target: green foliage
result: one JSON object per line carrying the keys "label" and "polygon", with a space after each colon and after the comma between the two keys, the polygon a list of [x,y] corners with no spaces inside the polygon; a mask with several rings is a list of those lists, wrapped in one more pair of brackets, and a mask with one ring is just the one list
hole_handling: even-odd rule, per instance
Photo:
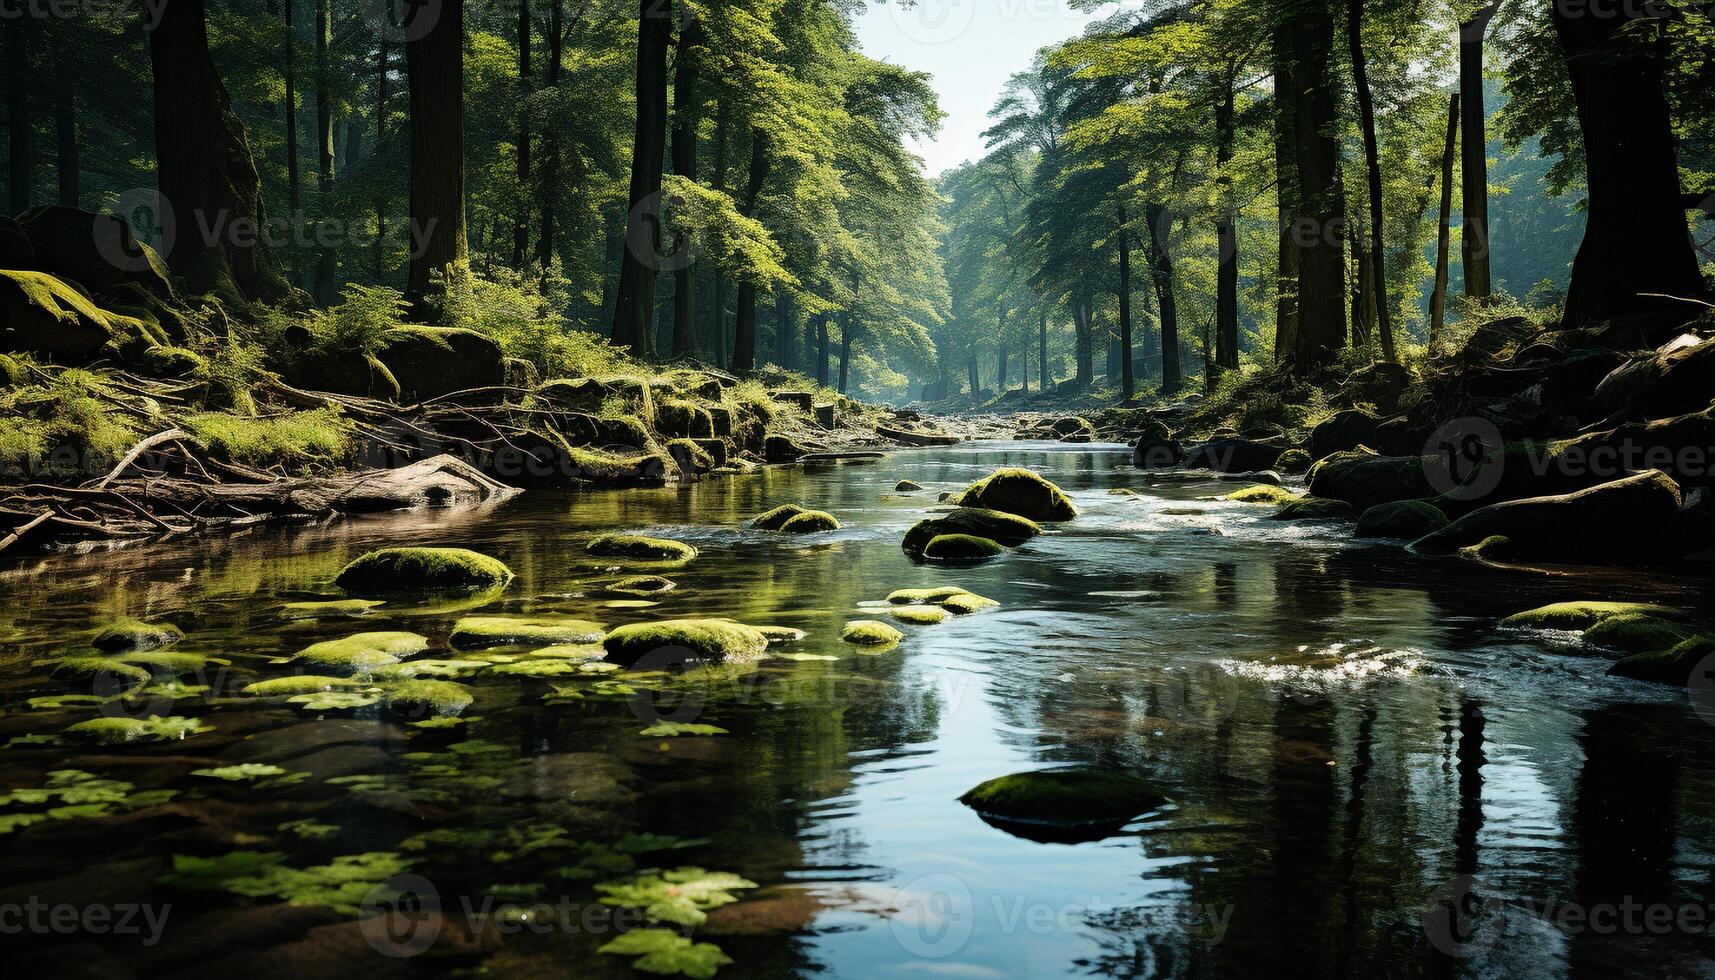
{"label": "green foliage", "polygon": [[596,886],[603,895],[601,901],[606,904],[640,909],[650,923],[670,922],[681,926],[698,926],[707,920],[706,910],[739,901],[734,892],[758,887],[755,883],[731,873],[711,872],[695,867],[683,867],[673,870],[644,875],[628,881],[608,882]]}
{"label": "green foliage", "polygon": [[185,419],[185,427],[216,455],[231,462],[258,468],[281,467],[297,470],[316,464],[338,463],[348,457],[350,446],[350,426],[334,408],[320,408],[270,417],[255,418],[223,413],[201,413]]}
{"label": "green foliage", "polygon": [[637,957],[631,965],[638,971],[663,975],[682,974],[700,980],[713,977],[721,966],[729,965],[735,962],[712,943],[697,943],[669,929],[641,929],[622,934],[598,948],[597,952],[615,955]]}
{"label": "green foliage", "polygon": [[212,858],[174,854],[173,870],[159,879],[165,884],[191,890],[222,890],[249,897],[279,899],[295,906],[324,906],[346,915],[359,915],[364,904],[387,896],[374,893],[386,882],[410,869],[412,862],[393,852],[374,852],[337,856],[327,864],[298,869],[285,866],[281,852],[236,851]]}

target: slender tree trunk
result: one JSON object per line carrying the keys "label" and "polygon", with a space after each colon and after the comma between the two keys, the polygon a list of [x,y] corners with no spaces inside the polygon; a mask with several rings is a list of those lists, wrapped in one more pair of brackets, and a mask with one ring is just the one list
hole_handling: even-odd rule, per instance
{"label": "slender tree trunk", "polygon": [[1444,326],[1450,259],[1450,217],[1452,198],[1453,162],[1460,118],[1460,93],[1450,93],[1447,127],[1440,169],[1440,204],[1438,222],[1435,274],[1430,306],[1429,346],[1432,350],[1438,345]]}
{"label": "slender tree trunk", "polygon": [[1002,395],[1008,390],[1009,366],[1008,350],[1003,345],[997,351],[997,388]]}
{"label": "slender tree trunk", "polygon": [[[318,190],[320,198],[318,210],[324,215],[330,205],[334,184],[334,154],[332,124],[332,97],[329,88],[329,0],[316,0],[315,15],[315,92],[318,150]],[[331,301],[335,259],[332,249],[324,247],[318,255],[316,278],[316,297],[323,304]]]}
{"label": "slender tree trunk", "polygon": [[56,145],[56,159],[58,203],[71,207],[78,207],[80,200],[80,147],[77,132],[77,113],[73,93],[68,87],[55,111]]}
{"label": "slender tree trunk", "polygon": [[233,233],[238,222],[262,224],[265,218],[260,182],[243,127],[233,110],[209,51],[204,0],[176,0],[160,8],[159,19],[148,37],[154,81],[155,138],[158,192],[173,205],[179,229],[167,260],[174,273],[183,277],[193,292],[236,293],[248,299],[276,301],[287,297],[289,291],[275,256],[263,238]]}
{"label": "slender tree trunk", "polygon": [[1350,300],[1351,324],[1351,341],[1354,348],[1366,346],[1373,334],[1374,319],[1373,308],[1373,293],[1371,288],[1372,266],[1369,254],[1360,243],[1360,225],[1358,221],[1349,219],[1347,223],[1351,293]]}
{"label": "slender tree trunk", "polygon": [[1232,158],[1235,135],[1234,81],[1229,76],[1223,88],[1221,101],[1217,104],[1215,117],[1217,168],[1217,204],[1218,208],[1217,231],[1218,253],[1216,320],[1214,361],[1217,368],[1235,370],[1239,367],[1238,267],[1236,225],[1231,199],[1231,179],[1226,170]]}
{"label": "slender tree trunk", "polygon": [[816,379],[818,386],[826,388],[829,382],[830,368],[829,316],[824,313],[818,317],[818,321],[816,337],[817,353]]}
{"label": "slender tree trunk", "polygon": [[1297,212],[1292,231],[1298,252],[1298,315],[1291,361],[1300,372],[1315,372],[1331,363],[1346,343],[1345,250],[1341,228],[1345,209],[1338,188],[1339,148],[1336,136],[1337,106],[1331,60],[1334,30],[1332,13],[1321,0],[1304,5],[1291,30],[1296,59],[1293,115]]}
{"label": "slender tree trunk", "polygon": [[660,194],[667,121],[667,56],[673,32],[671,0],[640,0],[635,88],[636,112],[625,251],[622,255],[611,340],[639,357],[651,356],[653,306],[661,245]]}
{"label": "slender tree trunk", "polygon": [[1465,296],[1485,301],[1491,294],[1491,253],[1489,237],[1486,150],[1486,102],[1483,86],[1485,34],[1497,7],[1496,1],[1478,11],[1460,27],[1460,86],[1463,137],[1462,146],[1462,257]]}
{"label": "slender tree trunk", "polygon": [[1272,34],[1272,60],[1275,90],[1274,137],[1278,232],[1275,357],[1277,363],[1287,360],[1295,348],[1298,320],[1298,249],[1294,239],[1293,226],[1298,210],[1294,113],[1298,99],[1292,40],[1290,36],[1291,26],[1282,24]]}
{"label": "slender tree trunk", "polygon": [[967,371],[971,394],[974,399],[981,392],[980,371],[975,352],[968,354],[967,361]]}
{"label": "slender tree trunk", "polygon": [[[671,155],[673,172],[691,181],[697,180],[697,128],[699,113],[697,90],[701,57],[698,48],[706,42],[704,28],[689,4],[682,4],[679,13],[678,49],[675,66]],[[686,260],[684,253],[690,244],[681,237],[674,244],[675,267],[674,278],[674,314],[671,352],[674,357],[691,355],[696,349],[696,301],[697,287],[694,264]]]}
{"label": "slender tree trunk", "polygon": [[[727,367],[730,348],[727,337],[726,320],[726,302],[727,282],[726,277],[721,270],[716,268],[714,290],[714,331],[716,362],[722,368]],[[723,104],[718,108],[715,131],[713,190],[724,192],[726,188],[727,154],[730,138],[730,120],[728,108]],[[824,336],[822,355],[822,366],[819,383],[826,387],[827,381],[827,344]],[[822,326],[825,334],[826,326],[825,320]]]}
{"label": "slender tree trunk", "polygon": [[1180,361],[1179,330],[1172,258],[1165,237],[1166,211],[1161,205],[1149,204],[1145,210],[1151,233],[1150,248],[1151,276],[1155,291],[1160,325],[1162,366],[1162,393],[1175,394],[1183,386],[1183,374]]}
{"label": "slender tree trunk", "polygon": [[1073,308],[1075,335],[1075,384],[1078,389],[1084,389],[1093,385],[1093,337],[1094,331],[1093,318],[1088,298],[1077,300]]}
{"label": "slender tree trunk", "polygon": [[851,282],[852,299],[850,305],[843,313],[841,347],[841,361],[838,382],[838,390],[842,393],[846,393],[848,382],[852,348],[855,334],[860,328],[858,313],[859,292],[861,284],[860,273],[854,267]]}
{"label": "slender tree trunk", "polygon": [[464,203],[463,118],[463,0],[442,0],[439,18],[422,36],[405,42],[410,107],[410,251],[406,295],[420,317],[427,319],[433,315],[431,276],[450,266],[468,261],[468,236]]}
{"label": "slender tree trunk", "polygon": [[775,361],[779,367],[789,370],[795,369],[794,354],[796,347],[796,312],[793,297],[789,290],[783,288],[776,294]]}
{"label": "slender tree trunk", "polygon": [[284,113],[288,184],[288,209],[294,221],[302,210],[298,144],[298,107],[296,91],[295,50],[298,43],[294,17],[294,0],[284,0],[283,11],[286,31],[284,42]]}
{"label": "slender tree trunk", "polygon": [[1024,394],[1028,395],[1030,390],[1029,385],[1029,356],[1030,352],[1028,342],[1026,342],[1022,348],[1020,357],[1021,379],[1021,388]]}
{"label": "slender tree trunk", "polygon": [[32,204],[33,153],[32,148],[31,90],[30,37],[34,26],[21,11],[19,16],[8,17],[4,25],[6,72],[6,100],[8,117],[10,213],[15,215],[27,210]]}
{"label": "slender tree trunk", "polygon": [[1048,320],[1048,311],[1045,305],[1039,312],[1039,333],[1038,337],[1039,345],[1038,357],[1039,379],[1039,390],[1046,393],[1050,386],[1047,350]]}
{"label": "slender tree trunk", "polygon": [[1554,7],[1554,24],[1569,70],[1586,152],[1588,197],[1586,230],[1573,265],[1564,319],[1567,327],[1583,327],[1621,318],[1640,317],[1676,325],[1692,318],[1700,309],[1683,301],[1708,295],[1686,225],[1687,204],[1681,195],[1671,113],[1663,91],[1663,65],[1659,47],[1624,30],[1632,20],[1647,17],[1652,7],[1622,5],[1613,16],[1599,17]]}
{"label": "slender tree trunk", "polygon": [[528,104],[532,90],[531,57],[532,25],[530,15],[529,0],[518,0],[518,18],[517,25],[519,97],[515,165],[518,187],[517,210],[513,230],[512,268],[523,270],[529,248],[529,192],[531,172],[531,131]]}
{"label": "slender tree trunk", "polygon": [[[738,284],[736,304],[732,369],[736,371],[749,371],[755,368],[757,286],[753,279],[745,276]],[[768,135],[762,129],[753,129],[747,186],[741,205],[741,213],[747,217],[755,217],[761,192],[773,164]],[[841,391],[844,391],[845,364],[842,360],[842,378]]]}
{"label": "slender tree trunk", "polygon": [[1370,274],[1367,287],[1384,360],[1397,360],[1391,320],[1389,296],[1386,280],[1382,181],[1372,93],[1370,89],[1362,40],[1363,0],[1348,0],[1348,35],[1355,90],[1357,94],[1367,173],[1369,228],[1369,246],[1368,266]]}
{"label": "slender tree trunk", "polygon": [[[378,153],[384,145],[386,138],[388,78],[390,70],[390,52],[387,38],[383,35],[379,40],[376,113],[376,139]],[[375,201],[377,235],[374,246],[375,275],[378,282],[386,282],[386,246],[387,230],[385,193],[378,191]]]}
{"label": "slender tree trunk", "polygon": [[1122,402],[1130,403],[1135,397],[1135,383],[1132,359],[1133,339],[1130,236],[1126,211],[1122,206],[1119,211],[1119,300],[1121,364],[1120,368]]}
{"label": "slender tree trunk", "polygon": [[[553,267],[555,242],[555,200],[559,190],[559,155],[558,134],[555,125],[545,126],[542,138],[542,163],[537,198],[538,227],[536,257],[543,278]],[[563,14],[564,0],[550,0],[550,20],[547,38],[549,49],[549,63],[545,83],[548,90],[557,93],[562,70],[564,39]]]}

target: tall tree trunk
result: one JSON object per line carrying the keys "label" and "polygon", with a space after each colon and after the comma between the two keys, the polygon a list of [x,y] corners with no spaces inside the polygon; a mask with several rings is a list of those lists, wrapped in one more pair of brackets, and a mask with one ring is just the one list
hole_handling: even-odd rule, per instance
{"label": "tall tree trunk", "polygon": [[636,112],[625,250],[622,255],[611,340],[640,358],[653,355],[651,325],[661,243],[660,193],[667,120],[667,56],[672,37],[671,0],[639,0],[637,57],[635,81]]}
{"label": "tall tree trunk", "polygon": [[974,399],[981,392],[980,371],[976,356],[974,352],[967,355],[967,371],[971,394]]}
{"label": "tall tree trunk", "polygon": [[[756,283],[752,278],[746,277],[739,281],[736,302],[733,355],[731,365],[734,371],[749,371],[755,368],[756,328]],[[753,129],[747,186],[741,206],[741,213],[746,217],[754,217],[762,189],[769,173],[772,161],[768,135],[762,129]],[[845,364],[842,360],[842,378],[841,391],[844,391]]]}
{"label": "tall tree trunk", "polygon": [[1030,353],[1028,341],[1021,348],[1020,359],[1021,389],[1024,394],[1028,395],[1030,390],[1029,383],[1029,355]]}
{"label": "tall tree trunk", "polygon": [[[316,0],[314,25],[315,29],[315,93],[318,151],[318,190],[320,199],[317,211],[325,215],[330,205],[334,182],[334,155],[332,121],[332,97],[329,88],[329,0]],[[331,248],[323,247],[318,256],[316,279],[316,297],[323,304],[331,301],[335,257]]]}
{"label": "tall tree trunk", "polygon": [[1049,389],[1050,383],[1047,352],[1048,314],[1048,309],[1044,305],[1039,312],[1039,333],[1038,337],[1039,345],[1038,357],[1039,379],[1039,389],[1045,393]]}
{"label": "tall tree trunk", "polygon": [[265,218],[260,182],[243,126],[231,108],[229,99],[209,51],[204,0],[178,0],[162,6],[149,42],[154,84],[154,116],[158,190],[174,209],[179,229],[167,260],[175,274],[183,277],[193,292],[236,293],[248,299],[276,301],[287,297],[288,288],[273,252],[263,237],[236,233],[242,223],[260,229]]}
{"label": "tall tree trunk", "polygon": [[1476,12],[1460,29],[1460,86],[1463,137],[1462,148],[1462,257],[1465,296],[1486,301],[1491,295],[1491,253],[1489,237],[1486,150],[1486,101],[1483,89],[1484,49],[1486,31],[1498,5],[1498,0]]}
{"label": "tall tree trunk", "polygon": [[[721,270],[716,268],[714,290],[714,335],[716,362],[718,367],[727,368],[730,349],[727,338],[726,319],[726,304],[727,278]],[[727,154],[730,138],[730,118],[728,109],[723,103],[717,111],[715,134],[713,189],[724,193],[726,188]],[[825,386],[827,382],[827,345],[824,337],[822,356],[823,363],[819,383]],[[826,327],[825,320],[822,327],[825,333]]]}
{"label": "tall tree trunk", "polygon": [[817,349],[816,378],[818,386],[826,388],[829,382],[830,368],[829,315],[824,313],[818,317],[816,340]]}
{"label": "tall tree trunk", "polygon": [[80,200],[80,147],[77,132],[77,112],[73,93],[69,87],[62,94],[61,99],[55,110],[57,187],[59,204],[78,208]]}
{"label": "tall tree trunk", "polygon": [[1271,47],[1274,78],[1274,156],[1276,179],[1278,236],[1277,250],[1275,362],[1286,360],[1295,348],[1298,319],[1298,250],[1294,239],[1293,224],[1298,211],[1294,114],[1297,102],[1297,84],[1290,24],[1281,24],[1273,30]]}
{"label": "tall tree trunk", "polygon": [[1354,348],[1367,346],[1373,334],[1374,319],[1373,294],[1371,289],[1372,267],[1369,253],[1364,249],[1360,241],[1360,222],[1349,218],[1346,224],[1349,253],[1350,285],[1351,343]]}
{"label": "tall tree trunk", "polygon": [[32,185],[33,169],[31,104],[29,96],[31,91],[30,38],[34,26],[21,10],[18,15],[8,17],[4,25],[6,72],[6,100],[8,117],[10,214],[19,214],[32,205]]}
{"label": "tall tree trunk", "polygon": [[1176,393],[1183,386],[1176,298],[1174,290],[1174,270],[1171,254],[1167,246],[1164,223],[1168,220],[1165,209],[1161,205],[1151,204],[1145,208],[1151,235],[1150,243],[1151,277],[1155,291],[1160,325],[1162,366],[1162,392],[1168,394]]}
{"label": "tall tree trunk", "polygon": [[838,390],[842,393],[846,392],[848,383],[852,348],[855,334],[860,328],[858,316],[858,302],[861,283],[859,270],[853,269],[851,286],[852,298],[850,305],[843,313],[841,335],[841,361],[838,380]]}
{"label": "tall tree trunk", "polygon": [[[537,196],[538,227],[536,257],[542,276],[546,277],[554,262],[555,212],[554,200],[559,190],[559,149],[557,128],[552,125],[545,127],[542,139],[542,164]],[[549,63],[545,82],[547,89],[557,92],[562,70],[564,39],[563,14],[564,0],[550,0],[550,20],[547,37],[549,48]]]}
{"label": "tall tree trunk", "polygon": [[513,230],[512,268],[523,270],[529,246],[529,193],[531,170],[531,132],[528,105],[532,90],[531,57],[532,25],[530,15],[529,0],[518,0],[518,15],[517,26],[519,95],[515,168],[518,184],[517,210]]}
{"label": "tall tree trunk", "polygon": [[298,105],[296,91],[295,51],[297,44],[297,33],[294,16],[294,0],[284,0],[283,11],[285,26],[283,78],[284,84],[284,116],[288,182],[288,208],[294,222],[302,210],[298,144]]}
{"label": "tall tree trunk", "polygon": [[1297,213],[1292,228],[1298,255],[1298,328],[1295,333],[1291,361],[1300,372],[1314,372],[1329,365],[1346,344],[1345,251],[1340,230],[1345,210],[1338,190],[1339,148],[1336,136],[1337,113],[1331,57],[1334,31],[1333,15],[1323,0],[1306,3],[1295,19],[1291,33],[1296,59],[1293,114]]}
{"label": "tall tree trunk", "polygon": [[775,361],[780,368],[791,370],[795,368],[794,355],[796,348],[796,312],[793,297],[789,290],[783,288],[776,294]]}
{"label": "tall tree trunk", "polygon": [[1235,135],[1234,80],[1229,76],[1225,82],[1215,115],[1217,176],[1217,224],[1218,264],[1214,362],[1217,368],[1237,370],[1238,366],[1238,266],[1236,226],[1231,199],[1231,179],[1226,169],[1232,158]]}
{"label": "tall tree trunk", "polygon": [[1386,280],[1382,181],[1373,100],[1367,74],[1367,66],[1362,42],[1363,0],[1348,0],[1347,28],[1354,82],[1358,102],[1367,173],[1369,229],[1369,278],[1366,285],[1384,360],[1397,360],[1391,320],[1389,295]]}
{"label": "tall tree trunk", "polygon": [[1450,217],[1452,198],[1453,163],[1460,117],[1460,93],[1454,92],[1449,95],[1448,119],[1440,170],[1440,204],[1438,222],[1435,276],[1430,305],[1429,346],[1432,350],[1438,345],[1444,326],[1450,259]]}
{"label": "tall tree trunk", "polygon": [[1131,266],[1130,257],[1130,236],[1127,213],[1122,205],[1119,211],[1119,309],[1120,323],[1119,342],[1121,350],[1121,387],[1122,401],[1130,403],[1136,394],[1132,359],[1133,341]]}
{"label": "tall tree trunk", "polygon": [[1585,233],[1573,265],[1564,319],[1566,327],[1581,327],[1627,317],[1659,318],[1673,325],[1691,319],[1698,308],[1663,296],[1696,299],[1707,294],[1688,232],[1685,203],[1679,191],[1679,177],[1670,112],[1663,90],[1663,65],[1657,45],[1623,30],[1633,19],[1647,17],[1651,8],[1622,5],[1610,18],[1554,8],[1554,26],[1568,66],[1586,153],[1588,200]]}
{"label": "tall tree trunk", "polygon": [[[697,85],[701,57],[697,50],[704,42],[705,30],[689,4],[682,4],[679,15],[680,26],[675,71],[673,99],[673,122],[671,152],[673,172],[689,180],[696,181],[698,108]],[[682,237],[674,243],[675,268],[674,279],[674,322],[671,351],[674,357],[691,355],[696,349],[696,284],[695,267],[683,253],[690,246]]]}
{"label": "tall tree trunk", "polygon": [[1093,318],[1088,298],[1081,298],[1074,302],[1073,312],[1075,335],[1075,388],[1085,389],[1093,385]]}
{"label": "tall tree trunk", "polygon": [[[388,41],[384,32],[378,47],[378,66],[376,112],[376,130],[377,152],[384,146],[386,138],[388,79],[390,68],[390,54]],[[387,230],[385,193],[378,190],[375,202],[377,233],[374,248],[375,276],[378,282],[386,282],[386,246]]]}
{"label": "tall tree trunk", "polygon": [[1004,344],[997,351],[997,387],[999,392],[1003,394],[1008,390],[1009,366],[1009,353]]}
{"label": "tall tree trunk", "polygon": [[453,265],[468,261],[468,238],[464,203],[463,118],[463,0],[442,0],[439,19],[421,37],[406,40],[405,48],[409,86],[410,124],[410,252],[406,296],[421,317],[431,317],[431,275]]}

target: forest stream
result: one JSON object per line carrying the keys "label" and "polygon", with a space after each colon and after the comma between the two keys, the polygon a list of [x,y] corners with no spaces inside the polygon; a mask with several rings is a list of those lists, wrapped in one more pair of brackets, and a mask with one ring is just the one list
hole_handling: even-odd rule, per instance
{"label": "forest stream", "polygon": [[[1548,602],[1601,596],[1708,611],[1710,582],[1624,570],[1547,575],[1417,555],[1320,524],[1269,522],[1257,506],[1217,500],[1232,484],[1134,469],[1126,446],[976,441],[866,461],[779,468],[665,488],[526,495],[488,509],[407,513],[34,561],[0,574],[1,742],[0,900],[140,905],[160,920],[130,935],[6,937],[14,966],[129,976],[629,976],[634,955],[596,951],[645,912],[688,936],[661,952],[687,973],[720,964],[734,977],[1330,975],[1708,975],[1708,929],[1653,928],[1645,917],[1710,909],[1715,825],[1715,716],[1680,689],[1613,677],[1572,642],[1497,628],[1498,618]],[[532,646],[450,650],[454,622],[472,614],[624,622],[711,616],[805,631],[757,665],[670,670],[530,659]],[[241,693],[308,644],[376,630],[423,634],[439,677],[457,677],[475,696],[459,718],[402,718],[351,689],[293,703]],[[1067,490],[1083,513],[993,562],[963,569],[913,563],[899,540],[947,492],[1006,465],[1028,466]],[[956,794],[1008,772],[1069,766],[1135,772],[1168,802],[1088,840],[1038,840],[986,822]],[[329,580],[368,548],[465,544],[506,561],[518,576],[502,594],[461,603],[338,604]],[[43,665],[119,615],[175,624],[186,633],[138,703],[63,697]],[[662,594],[616,599],[602,588],[635,571],[585,553],[590,535],[622,528],[672,538],[700,549]],[[955,584],[1000,603],[935,625],[897,624],[905,639],[880,651],[840,641],[848,620],[888,619],[891,591]],[[115,712],[187,719],[178,739],[69,749],[55,734],[84,719]],[[752,517],[787,500],[838,515],[842,529],[799,537],[747,529]],[[408,929],[351,914],[409,901]],[[1602,911],[1642,923],[1614,932]]]}

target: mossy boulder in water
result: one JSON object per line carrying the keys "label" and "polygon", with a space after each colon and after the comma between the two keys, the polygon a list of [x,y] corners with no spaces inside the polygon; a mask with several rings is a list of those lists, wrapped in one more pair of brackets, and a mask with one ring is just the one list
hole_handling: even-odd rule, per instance
{"label": "mossy boulder in water", "polygon": [[1681,493],[1678,484],[1662,472],[1654,470],[1568,494],[1512,500],[1483,507],[1416,541],[1414,546],[1425,551],[1457,549],[1498,534],[1511,539],[1520,558],[1583,564],[1627,564],[1676,557],[1684,543],[1680,534]]}
{"label": "mossy boulder in water", "polygon": [[180,740],[204,730],[196,718],[152,716],[146,719],[122,717],[103,717],[90,719],[70,726],[61,733],[65,738],[72,741],[109,745],[156,741]]}
{"label": "mossy boulder in water", "polygon": [[805,508],[796,504],[785,504],[772,509],[754,519],[750,525],[753,529],[771,531],[778,531],[791,519],[807,512]]}
{"label": "mossy boulder in water", "polygon": [[624,666],[631,666],[645,657],[658,652],[669,661],[692,660],[745,662],[757,660],[765,654],[769,641],[766,634],[750,626],[719,619],[684,619],[621,626],[609,633],[603,642],[608,661]]}
{"label": "mossy boulder in water", "polygon": [[1356,532],[1357,537],[1381,537],[1414,540],[1446,526],[1449,522],[1447,516],[1433,504],[1426,501],[1397,501],[1368,508],[1359,517]]}
{"label": "mossy boulder in water", "polygon": [[1430,468],[1422,457],[1384,457],[1365,452],[1341,452],[1321,460],[1311,468],[1308,478],[1308,491],[1314,496],[1346,502],[1359,512],[1381,504],[1404,500],[1422,500],[1437,495],[1429,477]]}
{"label": "mossy boulder in water", "polygon": [[1273,514],[1269,515],[1270,519],[1284,521],[1340,521],[1352,519],[1356,514],[1352,505],[1343,501],[1309,497],[1289,501]]}
{"label": "mossy boulder in water", "polygon": [[1283,505],[1300,499],[1297,494],[1278,486],[1266,484],[1255,484],[1227,494],[1224,499],[1232,502],[1262,504]]}
{"label": "mossy boulder in water", "polygon": [[1629,656],[1615,663],[1608,672],[1613,675],[1686,687],[1696,686],[1704,690],[1715,677],[1709,676],[1709,671],[1715,667],[1715,635],[1704,634],[1688,638],[1668,648]]}
{"label": "mossy boulder in water", "polygon": [[920,491],[925,488],[914,480],[904,479],[897,482],[894,488],[895,492],[911,492]]}
{"label": "mossy boulder in water", "polygon": [[992,608],[996,608],[1000,605],[997,601],[972,593],[965,592],[947,598],[941,601],[941,606],[957,615],[966,615]]}
{"label": "mossy boulder in water", "polygon": [[281,698],[360,687],[362,683],[351,678],[304,674],[263,680],[246,685],[240,692],[246,695],[264,698]]}
{"label": "mossy boulder in water", "polygon": [[370,552],[352,561],[337,575],[336,584],[350,593],[377,594],[459,591],[477,592],[504,587],[514,578],[512,570],[498,559],[462,548],[395,547]]}
{"label": "mossy boulder in water", "polygon": [[998,511],[1019,516],[1034,521],[1064,521],[1076,518],[1079,512],[1071,500],[1058,486],[1029,470],[1021,468],[1004,468],[969,486],[956,500],[961,506]]}
{"label": "mossy boulder in water", "polygon": [[1008,547],[1016,547],[1041,534],[1043,529],[1033,521],[1008,513],[977,508],[962,507],[939,517],[927,519],[920,522],[907,531],[902,542],[903,549],[909,554],[920,555],[931,540],[939,536],[951,534],[965,534],[986,538]]}
{"label": "mossy boulder in water", "polygon": [[154,650],[176,643],[184,638],[184,633],[177,626],[170,624],[154,624],[124,617],[101,629],[91,642],[96,649],[111,653]]}
{"label": "mossy boulder in water", "polygon": [[390,709],[399,713],[415,716],[450,716],[459,714],[474,701],[474,695],[468,687],[451,681],[414,679],[391,684],[384,688],[383,700]]}
{"label": "mossy boulder in water", "polygon": [[72,657],[57,661],[52,668],[52,676],[56,681],[94,684],[98,689],[106,687],[129,688],[146,683],[153,677],[144,667],[124,663],[117,659],[106,657]]}
{"label": "mossy boulder in water", "polygon": [[1036,840],[1063,841],[1093,840],[1108,836],[1139,815],[1163,805],[1166,800],[1141,781],[1122,773],[1079,769],[1025,772],[991,779],[966,792],[958,799],[989,823],[1018,836]]}
{"label": "mossy boulder in water", "polygon": [[404,658],[425,651],[430,645],[425,637],[410,632],[367,632],[315,644],[302,650],[292,658],[294,662],[313,671],[339,675],[366,674],[391,666]]}
{"label": "mossy boulder in water", "polygon": [[589,554],[603,558],[653,562],[687,562],[697,557],[699,551],[693,546],[669,539],[625,534],[606,534],[591,540],[586,547]]}
{"label": "mossy boulder in water", "polygon": [[1634,613],[1624,613],[1603,618],[1584,632],[1583,639],[1587,644],[1625,654],[1635,654],[1668,649],[1689,637],[1692,631],[1688,626],[1666,620],[1656,616]]}
{"label": "mossy boulder in water", "polygon": [[1469,559],[1492,562],[1502,562],[1510,560],[1516,554],[1512,541],[1505,536],[1495,535],[1486,538],[1474,545],[1468,546],[1460,549],[1460,555]]}
{"label": "mossy boulder in water", "polygon": [[1182,462],[1187,469],[1207,469],[1225,473],[1241,473],[1274,469],[1284,449],[1264,443],[1235,438],[1220,438],[1192,447],[1185,452]]}
{"label": "mossy boulder in water", "polygon": [[888,624],[874,620],[856,620],[847,623],[842,632],[841,639],[845,642],[860,647],[891,647],[903,639],[904,634]]}
{"label": "mossy boulder in water", "polygon": [[837,530],[843,525],[833,515],[820,511],[804,511],[788,519],[780,528],[782,532],[803,534]]}
{"label": "mossy boulder in water", "polygon": [[924,547],[922,555],[925,560],[947,562],[978,562],[994,558],[1004,553],[1006,548],[991,539],[974,535],[960,534],[947,534],[934,537]]}
{"label": "mossy boulder in water", "polygon": [[1314,461],[1310,453],[1300,449],[1292,449],[1282,452],[1275,462],[1274,469],[1280,473],[1289,474],[1300,474],[1306,472]]}
{"label": "mossy boulder in water", "polygon": [[1675,612],[1667,607],[1646,603],[1602,601],[1568,601],[1539,607],[1507,617],[1500,622],[1501,627],[1512,628],[1575,631],[1589,630],[1607,618],[1619,616],[1671,616]]}
{"label": "mossy boulder in water", "polygon": [[892,604],[903,605],[939,604],[956,595],[966,594],[966,590],[958,586],[942,586],[920,589],[907,589],[897,590],[887,595],[887,601]]}
{"label": "mossy boulder in water", "polygon": [[597,643],[604,637],[604,628],[598,623],[575,619],[476,616],[462,618],[454,624],[450,639],[453,646],[464,649],[514,645],[546,646],[551,645]]}
{"label": "mossy boulder in water", "polygon": [[891,617],[899,621],[916,625],[938,625],[952,618],[953,613],[938,605],[901,605],[889,608],[888,613]]}

